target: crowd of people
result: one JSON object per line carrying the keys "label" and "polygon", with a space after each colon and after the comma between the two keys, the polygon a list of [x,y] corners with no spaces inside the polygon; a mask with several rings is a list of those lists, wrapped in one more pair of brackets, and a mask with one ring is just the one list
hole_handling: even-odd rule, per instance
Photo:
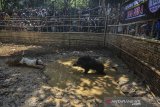
{"label": "crowd of people", "polygon": [[[118,33],[127,34],[152,38],[160,39],[160,19],[156,21],[153,26],[153,21],[148,22],[148,21],[142,23],[120,26],[122,23],[121,24],[120,13],[117,13],[119,10],[118,6],[109,6],[107,9],[107,21],[105,21],[105,17],[101,17],[100,15],[94,16],[92,16],[88,13],[78,13],[80,12],[75,13],[75,15],[64,14],[63,10],[61,11],[56,11],[52,9],[48,8],[29,8],[17,10],[12,9],[14,10],[11,12],[0,12],[0,30],[4,30],[25,31],[29,31],[48,32],[89,32],[104,33],[105,29],[105,25],[119,25],[118,26],[112,27],[108,27],[108,32],[114,33]],[[97,10],[93,10],[90,12],[97,13],[94,11],[99,11],[103,9],[99,9]]]}
{"label": "crowd of people", "polygon": [[160,19],[146,20],[142,21],[144,20],[137,22],[135,19],[135,22],[128,22],[124,21],[124,17],[120,12],[120,8],[119,4],[115,5],[108,6],[110,7],[108,8],[107,9],[107,14],[108,18],[107,23],[108,24],[107,31],[109,33],[126,34],[128,34],[134,36],[144,37],[147,38],[160,40]]}
{"label": "crowd of people", "polygon": [[11,30],[19,31],[20,30],[34,31],[49,32],[100,32],[104,32],[104,28],[105,24],[104,22],[104,18],[96,17],[97,16],[92,17],[88,14],[79,14],[73,17],[74,16],[72,16],[61,14],[63,12],[53,11],[51,10],[53,9],[45,8],[38,8],[34,9],[31,8],[27,9],[14,10],[11,12],[0,12],[0,29]]}
{"label": "crowd of people", "polygon": [[154,21],[146,21],[142,23],[137,24],[137,33],[135,29],[136,29],[136,25],[135,28],[131,28],[134,29],[134,31],[133,33],[132,31],[133,35],[137,35],[142,36],[148,38],[154,38],[159,40],[160,38],[160,32],[159,34],[160,28],[160,20],[158,19],[159,20],[152,22]]}
{"label": "crowd of people", "polygon": [[114,26],[113,24],[113,26],[109,26],[108,31],[109,33],[124,34],[128,34],[134,36],[143,37],[151,39],[153,38],[154,39],[160,40],[160,19],[158,19],[155,21],[156,20],[144,21],[137,23],[124,24],[120,23]]}
{"label": "crowd of people", "polygon": [[160,19],[155,20],[155,19],[147,21],[148,20],[139,22],[137,24],[136,20],[135,23],[121,23],[123,22],[120,14],[118,13],[119,9],[117,8],[118,6],[117,7],[111,6],[113,7],[108,10],[109,11],[108,20],[109,18],[108,23],[109,25],[107,31],[108,29],[108,33],[112,33],[125,34],[130,34],[128,35],[143,37],[148,38],[152,39],[151,38],[155,39],[160,40]]}

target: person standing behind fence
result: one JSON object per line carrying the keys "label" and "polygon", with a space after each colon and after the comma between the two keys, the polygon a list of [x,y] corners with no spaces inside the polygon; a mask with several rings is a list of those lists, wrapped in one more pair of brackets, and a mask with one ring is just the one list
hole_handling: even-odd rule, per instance
{"label": "person standing behind fence", "polygon": [[146,22],[146,25],[144,27],[145,35],[146,37],[150,37],[151,30],[151,26],[149,22]]}
{"label": "person standing behind fence", "polygon": [[9,13],[5,13],[4,19],[5,23],[6,26],[4,27],[8,28],[9,26],[8,27],[10,18],[11,17],[7,14]]}
{"label": "person standing behind fence", "polygon": [[160,19],[159,18],[157,22],[156,23],[156,27],[155,25],[156,31],[156,39],[160,40]]}
{"label": "person standing behind fence", "polygon": [[4,17],[3,12],[0,12],[0,30],[2,30],[4,26]]}
{"label": "person standing behind fence", "polygon": [[8,13],[5,13],[4,21],[5,20],[10,20],[10,15],[9,17]]}

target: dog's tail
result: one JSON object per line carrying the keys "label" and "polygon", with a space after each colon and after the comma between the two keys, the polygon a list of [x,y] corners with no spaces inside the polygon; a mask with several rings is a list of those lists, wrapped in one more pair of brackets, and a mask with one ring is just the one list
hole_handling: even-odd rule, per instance
{"label": "dog's tail", "polygon": [[22,58],[18,57],[14,58],[8,59],[4,62],[9,66],[17,66],[21,65],[20,62]]}

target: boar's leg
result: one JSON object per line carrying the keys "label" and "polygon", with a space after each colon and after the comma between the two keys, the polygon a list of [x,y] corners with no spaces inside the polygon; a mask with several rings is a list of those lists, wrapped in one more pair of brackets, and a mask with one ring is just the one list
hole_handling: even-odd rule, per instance
{"label": "boar's leg", "polygon": [[85,72],[83,73],[87,74],[89,70],[88,68],[85,68]]}

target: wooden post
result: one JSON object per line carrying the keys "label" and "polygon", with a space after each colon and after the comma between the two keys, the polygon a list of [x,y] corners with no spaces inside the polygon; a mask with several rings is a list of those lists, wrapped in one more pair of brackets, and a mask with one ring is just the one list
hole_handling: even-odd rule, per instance
{"label": "wooden post", "polygon": [[129,25],[127,25],[127,32],[125,33],[129,34]]}
{"label": "wooden post", "polygon": [[104,36],[104,47],[106,44],[106,35],[107,31],[106,33],[107,29],[107,22],[108,18],[107,15],[108,17],[106,10],[106,8],[105,3],[106,5],[105,0],[102,0],[102,5],[103,11],[105,18],[105,23]]}
{"label": "wooden post", "polygon": [[[72,26],[71,21],[71,13],[70,11],[68,17],[69,15],[69,32],[71,32],[71,24]],[[69,7],[69,11],[70,9],[72,7]]]}
{"label": "wooden post", "polygon": [[153,37],[153,33],[154,29],[155,20],[153,20],[152,23],[151,33],[150,36]]}
{"label": "wooden post", "polygon": [[68,35],[69,37],[69,48],[71,44],[70,43],[70,35]]}
{"label": "wooden post", "polygon": [[48,31],[48,20],[46,16],[46,21],[47,27],[46,25],[47,29],[47,33]]}
{"label": "wooden post", "polygon": [[[88,25],[88,32],[90,32],[89,23],[88,21],[90,20],[87,21]],[[89,18],[90,18],[90,17],[89,16]]]}
{"label": "wooden post", "polygon": [[79,19],[78,20],[79,22],[78,25],[79,23],[78,28],[78,32],[80,32],[80,11],[79,13]]}
{"label": "wooden post", "polygon": [[138,36],[138,23],[136,23],[135,34],[135,36]]}

